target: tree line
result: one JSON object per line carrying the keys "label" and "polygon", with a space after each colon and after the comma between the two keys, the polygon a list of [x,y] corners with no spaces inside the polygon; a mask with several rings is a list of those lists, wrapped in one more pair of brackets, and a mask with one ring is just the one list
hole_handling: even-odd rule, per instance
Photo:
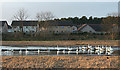
{"label": "tree line", "polygon": [[[47,12],[40,12],[36,13],[36,16],[35,16],[38,21],[49,21],[47,20],[52,21],[58,22],[56,21],[62,21],[63,23],[66,22],[70,22],[70,23],[78,25],[83,24],[107,24],[111,23],[114,24],[118,24],[118,18],[119,20],[118,15],[117,13],[109,13],[108,12],[107,17],[100,17],[102,18],[95,17],[89,16],[91,17],[83,16],[81,18],[79,17],[73,17],[63,18],[59,18],[57,19],[53,13],[49,11],[45,11]],[[13,15],[15,21],[16,20],[21,21],[25,20],[29,17],[27,12],[28,11],[22,8],[18,10],[16,14]]]}

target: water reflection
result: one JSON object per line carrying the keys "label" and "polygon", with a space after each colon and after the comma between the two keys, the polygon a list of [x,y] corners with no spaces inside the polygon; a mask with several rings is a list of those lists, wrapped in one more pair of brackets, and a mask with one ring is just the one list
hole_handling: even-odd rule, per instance
{"label": "water reflection", "polygon": [[88,46],[90,45],[86,46],[74,47],[57,47],[59,46],[55,47],[15,47],[5,46],[1,46],[1,50],[0,51],[1,53],[0,54],[3,56],[9,56],[24,55],[119,55],[117,54],[113,54],[114,51],[119,50],[120,50],[120,48],[117,48],[109,46]]}

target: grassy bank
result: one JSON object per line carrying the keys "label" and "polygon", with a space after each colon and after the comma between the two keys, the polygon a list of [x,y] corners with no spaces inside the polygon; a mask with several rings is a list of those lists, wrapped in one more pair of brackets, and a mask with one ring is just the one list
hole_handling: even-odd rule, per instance
{"label": "grassy bank", "polygon": [[119,40],[77,40],[75,41],[2,41],[2,45],[5,46],[6,45],[19,46],[58,46],[56,45],[61,46],[77,46],[90,44],[93,45],[107,45],[116,46],[120,46],[119,44]]}
{"label": "grassy bank", "polygon": [[2,40],[5,41],[66,41],[67,39],[67,41],[71,40],[75,41],[76,40],[120,40],[120,39],[115,36],[114,37],[112,36],[110,35],[112,34],[106,33],[107,34],[99,33],[100,34],[96,33],[89,33],[85,32],[75,33],[64,33],[58,34],[52,33],[48,34],[50,33],[43,33],[29,34],[19,32],[17,33],[11,33],[3,34],[2,36]]}

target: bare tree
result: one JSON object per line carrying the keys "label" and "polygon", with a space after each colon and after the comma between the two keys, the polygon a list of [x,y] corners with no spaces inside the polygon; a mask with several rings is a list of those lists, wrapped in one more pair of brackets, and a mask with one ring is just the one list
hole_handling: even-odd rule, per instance
{"label": "bare tree", "polygon": [[45,21],[50,20],[54,18],[54,16],[52,12],[48,11],[49,12],[41,12],[37,13],[36,17],[38,20],[39,21]]}
{"label": "bare tree", "polygon": [[[15,15],[13,15],[14,20],[17,20],[21,22],[20,26],[19,24],[20,30],[22,32],[19,32],[19,35],[23,35],[23,22],[22,21],[26,20],[28,17],[27,11],[23,8],[19,9]],[[16,33],[15,34],[15,38],[16,36],[18,32]]]}
{"label": "bare tree", "polygon": [[[20,8],[14,16],[13,16],[15,20],[22,21],[26,20],[28,17],[27,11],[23,8],[21,8],[21,10]],[[20,28],[22,31],[23,33],[23,23],[21,22]]]}
{"label": "bare tree", "polygon": [[27,19],[28,17],[27,11],[23,8],[21,8],[21,10],[20,8],[14,16],[13,16],[15,20],[17,20],[22,21]]}
{"label": "bare tree", "polygon": [[111,40],[112,39],[116,39],[118,36],[118,14],[116,13],[111,13],[107,15],[109,16],[103,19],[103,21],[104,24],[103,25],[104,30],[109,33],[110,33]]}
{"label": "bare tree", "polygon": [[38,21],[39,26],[38,31],[41,31],[40,34],[41,37],[42,35],[45,40],[46,38],[48,35],[47,35],[49,30],[47,29],[50,28],[51,24],[50,25],[49,20],[55,19],[53,18],[55,17],[52,12],[48,11],[46,12],[40,12],[36,14],[36,18],[37,18],[39,22]]}
{"label": "bare tree", "polygon": [[[40,12],[36,14],[36,18],[38,19],[39,23],[39,28],[41,28],[45,30],[47,30],[47,27],[51,25],[46,21],[51,20],[55,17],[52,12],[48,11],[46,12]],[[41,22],[42,22],[42,23],[41,24]]]}

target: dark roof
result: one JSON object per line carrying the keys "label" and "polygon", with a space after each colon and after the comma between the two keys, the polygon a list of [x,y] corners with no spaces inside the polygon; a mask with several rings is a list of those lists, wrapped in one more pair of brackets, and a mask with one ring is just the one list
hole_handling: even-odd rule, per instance
{"label": "dark roof", "polygon": [[21,26],[23,23],[23,26],[35,26],[39,23],[40,24],[44,24],[45,23],[52,26],[78,26],[74,24],[70,21],[58,21],[50,20],[48,21],[40,21],[42,22],[34,21],[13,21],[11,25],[12,26]]}
{"label": "dark roof", "polygon": [[27,26],[36,26],[38,22],[39,21],[13,21],[11,25],[12,26],[22,26],[20,25]]}
{"label": "dark roof", "polygon": [[53,26],[75,26],[75,24],[74,24],[70,21],[55,21],[49,20],[51,21],[44,22],[40,22],[42,25],[42,23],[46,23]]}
{"label": "dark roof", "polygon": [[7,24],[8,26],[7,21],[0,21],[0,26],[4,26],[4,24]]}
{"label": "dark roof", "polygon": [[100,24],[89,24],[87,25],[91,26],[94,30],[100,32],[98,31],[102,31],[103,26]]}
{"label": "dark roof", "polygon": [[76,25],[77,28],[79,28],[83,25],[82,24],[80,25]]}
{"label": "dark roof", "polygon": [[8,25],[8,29],[12,29],[12,26]]}

